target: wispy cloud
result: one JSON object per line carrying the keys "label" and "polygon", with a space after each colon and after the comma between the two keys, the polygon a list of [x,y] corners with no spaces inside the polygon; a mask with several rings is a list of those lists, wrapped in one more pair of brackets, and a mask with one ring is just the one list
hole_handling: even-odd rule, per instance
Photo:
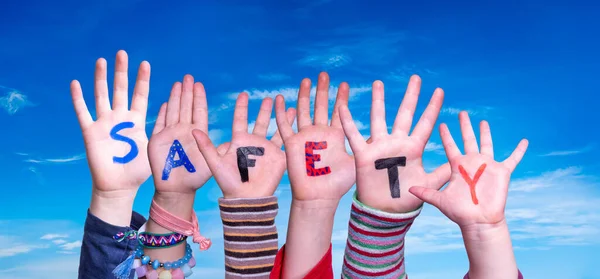
{"label": "wispy cloud", "polygon": [[39,238],[42,240],[50,240],[62,238],[67,238],[70,236],[66,234],[46,234]]}
{"label": "wispy cloud", "polygon": [[478,108],[470,109],[464,109],[453,107],[443,107],[441,111],[442,114],[449,115],[457,115],[462,111],[466,111],[470,116],[477,115],[486,115],[489,111],[493,109],[492,107],[483,106]]}
{"label": "wispy cloud", "polygon": [[298,61],[300,64],[321,69],[335,68],[347,65],[351,63],[358,65],[376,65],[389,64],[399,54],[402,49],[401,43],[407,39],[406,33],[402,31],[388,29],[382,26],[370,25],[355,25],[341,28],[328,29],[316,34],[319,39],[319,43],[298,48],[296,49],[302,53],[304,57]]}
{"label": "wispy cloud", "polygon": [[86,153],[81,153],[83,154],[79,154],[68,157],[60,158],[48,158],[28,159],[24,160],[25,162],[39,164],[61,164],[70,163],[82,160],[86,158]]}
{"label": "wispy cloud", "polygon": [[82,244],[83,243],[79,240],[75,241],[62,244],[60,247],[63,250],[69,251],[74,249],[79,248],[80,248]]}
{"label": "wispy cloud", "polygon": [[[214,107],[209,107],[208,112],[208,118],[209,124],[213,124],[217,123],[222,116],[221,114],[225,112],[229,112],[235,105],[235,103],[233,102],[225,102],[218,106]],[[234,100],[236,99],[239,93],[230,93],[229,97]]]}
{"label": "wispy cloud", "polygon": [[10,115],[14,114],[26,107],[35,106],[35,104],[30,101],[26,95],[19,91],[14,89],[0,86],[0,93],[5,92],[4,96],[0,98],[0,108],[3,108]]}
{"label": "wispy cloud", "polygon": [[280,73],[265,73],[267,74],[262,74],[258,75],[258,78],[262,80],[269,81],[281,81],[290,79],[290,76]]}
{"label": "wispy cloud", "polygon": [[543,157],[556,156],[566,156],[580,154],[588,152],[592,150],[593,148],[594,147],[590,145],[580,149],[566,150],[554,151],[547,153],[539,155],[539,156]]}
{"label": "wispy cloud", "polygon": [[13,256],[19,254],[23,254],[28,253],[34,250],[39,249],[48,248],[48,246],[46,245],[41,245],[21,244],[15,244],[15,245],[8,247],[4,247],[0,248],[0,258]]}
{"label": "wispy cloud", "polygon": [[419,75],[422,78],[439,76],[439,73],[428,68],[421,68],[414,64],[405,64],[395,70],[391,71],[387,76],[388,79],[395,81],[404,82],[408,82],[411,76],[415,74]]}
{"label": "wispy cloud", "polygon": [[[298,87],[284,87],[279,89],[267,90],[254,89],[250,90],[243,90],[248,93],[250,100],[261,100],[267,97],[274,98],[278,95],[281,94],[287,102],[296,101],[298,96]],[[362,85],[360,86],[350,88],[349,96],[350,100],[354,100],[358,96],[363,93],[371,91],[371,86]],[[339,87],[333,86],[329,86],[329,100],[334,101]],[[316,87],[312,87],[310,93],[313,98],[316,94]],[[234,93],[229,95],[229,99],[236,99],[238,94]]]}
{"label": "wispy cloud", "polygon": [[563,189],[575,184],[584,184],[590,181],[591,177],[584,175],[581,168],[572,166],[567,168],[559,169],[542,173],[540,176],[517,179],[513,180],[508,191],[515,192],[531,192],[535,190],[546,188],[559,188]]}
{"label": "wispy cloud", "polygon": [[426,152],[434,152],[440,154],[444,154],[444,149],[443,145],[433,142],[432,143],[431,141],[426,144],[425,149]]}

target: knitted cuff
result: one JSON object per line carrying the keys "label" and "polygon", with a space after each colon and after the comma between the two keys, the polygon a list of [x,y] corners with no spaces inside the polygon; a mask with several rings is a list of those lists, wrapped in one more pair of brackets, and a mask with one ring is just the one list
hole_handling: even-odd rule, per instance
{"label": "knitted cuff", "polygon": [[388,213],[366,206],[356,199],[356,194],[353,201],[351,214],[348,231],[348,237],[342,273],[343,278],[405,278],[404,257],[404,238],[413,221],[419,214],[422,207],[414,211],[405,213]]}
{"label": "knitted cuff", "polygon": [[278,211],[277,197],[273,196],[264,198],[230,199],[219,198],[219,204],[223,224],[224,238],[226,278],[230,279],[237,278],[251,278],[255,279],[268,278],[273,266],[278,249],[278,236],[276,227],[274,221]]}

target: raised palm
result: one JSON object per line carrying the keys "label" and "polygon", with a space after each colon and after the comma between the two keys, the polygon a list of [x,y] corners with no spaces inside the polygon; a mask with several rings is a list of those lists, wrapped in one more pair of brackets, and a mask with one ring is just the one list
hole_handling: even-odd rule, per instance
{"label": "raised palm", "polygon": [[448,181],[450,174],[449,164],[445,164],[428,175],[423,168],[422,157],[426,144],[429,139],[443,101],[443,92],[440,88],[436,90],[424,113],[409,137],[409,133],[418,99],[421,82],[419,76],[412,76],[398,113],[391,134],[388,133],[385,117],[384,92],[383,83],[379,81],[373,82],[371,116],[371,141],[366,142],[356,127],[347,107],[343,106],[340,111],[343,126],[348,138],[356,160],[357,198],[366,205],[388,212],[405,212],[415,210],[424,203],[409,192],[409,186],[416,185],[423,185],[431,189],[439,189]]}
{"label": "raised palm", "polygon": [[311,84],[309,79],[304,79],[301,84],[298,96],[297,114],[298,128],[299,132],[295,134],[286,116],[283,96],[279,95],[276,99],[276,118],[280,133],[283,139],[286,152],[288,170],[294,199],[303,201],[314,200],[333,200],[337,203],[342,196],[348,191],[355,182],[354,161],[353,157],[346,152],[345,145],[345,138],[339,115],[339,107],[347,104],[349,96],[349,86],[345,83],[341,84],[338,91],[334,110],[330,124],[328,124],[328,102],[329,78],[326,73],[320,73],[318,81],[314,109],[314,124],[311,120],[310,111],[310,90]]}
{"label": "raised palm", "polygon": [[504,213],[510,178],[512,173],[526,152],[528,141],[523,138],[509,158],[502,162],[495,162],[494,157],[491,133],[487,121],[482,121],[480,125],[481,151],[479,151],[473,129],[467,113],[461,111],[459,118],[466,155],[462,155],[445,124],[440,125],[440,133],[448,159],[451,165],[452,173],[449,185],[443,191],[437,191],[420,187],[413,187],[409,190],[422,200],[435,206],[450,219],[462,227],[479,224],[490,224],[494,225],[504,221]]}
{"label": "raised palm", "polygon": [[[286,169],[286,160],[285,153],[280,149],[283,143],[278,131],[270,140],[266,139],[273,105],[272,99],[268,98],[264,99],[252,133],[248,133],[248,93],[241,93],[238,97],[235,108],[231,142],[224,143],[217,148],[213,144],[206,133],[198,130],[193,133],[200,150],[205,157],[212,172],[218,184],[222,190],[225,198],[255,198],[273,195]],[[288,120],[293,122],[295,115],[295,110],[291,108],[288,112]]]}
{"label": "raised palm", "polygon": [[198,129],[208,134],[208,114],[205,90],[200,82],[195,83],[192,75],[186,75],[182,84],[178,82],[174,84],[171,93],[168,103],[161,106],[149,144],[149,156],[154,176],[156,191],[163,193],[172,192],[189,194],[193,193],[210,179],[212,175],[203,156],[197,148],[191,130]]}
{"label": "raised palm", "polygon": [[86,105],[79,82],[75,80],[71,84],[72,98],[84,139],[88,163],[90,168],[95,192],[106,197],[120,196],[124,194],[132,198],[141,184],[148,179],[151,173],[147,153],[148,138],[145,132],[145,123],[149,90],[150,68],[149,63],[144,61],[140,65],[134,91],[131,109],[128,108],[128,57],[125,51],[117,52],[116,59],[112,109],[110,104],[107,80],[107,64],[104,58],[97,59],[95,71],[95,82],[96,121],[94,121]]}

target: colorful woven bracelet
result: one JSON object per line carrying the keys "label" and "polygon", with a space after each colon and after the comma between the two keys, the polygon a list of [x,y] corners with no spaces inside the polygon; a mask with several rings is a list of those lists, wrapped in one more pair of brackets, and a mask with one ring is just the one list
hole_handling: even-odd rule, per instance
{"label": "colorful woven bracelet", "polygon": [[160,234],[156,234],[145,232],[139,232],[138,235],[139,244],[145,248],[153,249],[160,248],[167,248],[176,246],[186,241],[187,236],[178,233]]}

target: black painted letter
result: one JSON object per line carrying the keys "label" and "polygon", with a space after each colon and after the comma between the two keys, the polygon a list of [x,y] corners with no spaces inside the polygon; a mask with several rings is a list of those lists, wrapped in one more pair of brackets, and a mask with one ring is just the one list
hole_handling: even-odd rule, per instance
{"label": "black painted letter", "polygon": [[403,157],[395,157],[389,158],[379,159],[375,161],[375,166],[376,170],[387,169],[388,172],[389,184],[392,198],[400,198],[400,187],[398,177],[398,167],[402,166],[402,167],[406,165],[406,157],[402,156]]}
{"label": "black painted letter", "polygon": [[242,182],[246,182],[249,181],[248,168],[255,166],[256,160],[248,157],[249,155],[260,156],[264,156],[264,148],[262,147],[246,146],[248,147],[239,147],[237,150],[237,161],[238,167],[241,177]]}

